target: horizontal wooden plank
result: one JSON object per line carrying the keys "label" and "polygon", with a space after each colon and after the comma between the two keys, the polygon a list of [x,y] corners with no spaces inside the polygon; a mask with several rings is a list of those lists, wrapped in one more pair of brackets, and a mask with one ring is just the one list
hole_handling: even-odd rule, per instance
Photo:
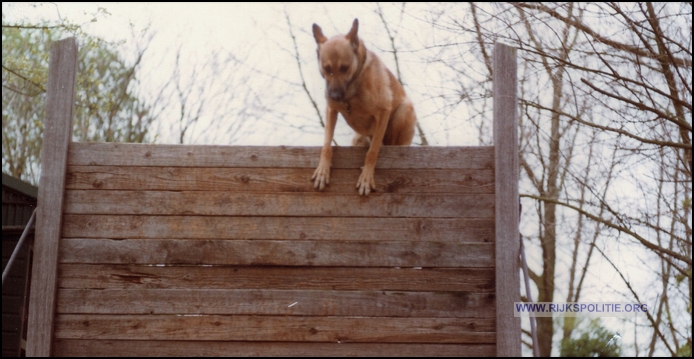
{"label": "horizontal wooden plank", "polygon": [[224,216],[307,216],[330,217],[378,217],[493,218],[494,212],[495,198],[493,194],[374,194],[366,198],[356,194],[292,193],[238,193],[222,191],[125,191],[100,190],[68,190],[65,195],[65,214],[111,214],[126,215],[135,214],[158,215],[201,215]]}
{"label": "horizontal wooden plank", "polygon": [[409,267],[492,267],[494,262],[494,245],[490,243],[466,243],[419,241],[355,241],[271,240],[211,240],[189,239],[131,239],[117,240],[81,238],[63,238],[60,244],[59,262],[64,263],[72,263],[151,264],[237,265],[290,266]]}
{"label": "horizontal wooden plank", "polygon": [[[314,168],[214,168],[196,167],[68,166],[66,189],[138,190],[205,191],[262,192],[316,192],[310,179],[314,171]],[[494,193],[494,174],[492,169],[380,169],[375,172],[376,193],[442,193],[472,194]],[[336,168],[331,171],[330,183],[324,191],[326,193],[356,193],[355,185],[360,174],[360,169],[344,169]]]}
{"label": "horizontal wooden plank", "polygon": [[95,290],[61,289],[58,294],[57,313],[110,314],[222,314],[267,315],[352,316],[377,317],[434,317],[467,318],[495,318],[494,293],[458,292],[347,291],[321,290],[250,290],[246,289],[226,290],[202,289],[151,289],[129,290]]}
{"label": "horizontal wooden plank", "polygon": [[389,342],[410,343],[460,343],[489,344],[494,342],[495,319],[441,318],[381,318],[294,316],[245,316],[241,315],[229,316],[214,315],[204,316],[192,315],[188,316],[168,315],[118,315],[58,314],[55,321],[55,338],[66,339],[168,340],[291,341],[314,342],[364,342],[385,343]]}
{"label": "horizontal wooden plank", "polygon": [[496,352],[496,346],[492,344],[419,344],[397,343],[341,343],[241,342],[189,341],[141,341],[57,339],[54,345],[54,355],[71,357],[78,356],[100,357],[105,356],[125,356],[132,357],[155,356],[172,356],[203,357],[222,356],[226,357],[237,356],[279,356],[288,357],[307,356],[330,357],[334,356],[347,357],[365,356],[378,357],[441,357],[448,356],[452,357],[467,356],[471,357],[486,356],[494,356]]}
{"label": "horizontal wooden plank", "polygon": [[[94,143],[72,142],[69,148],[68,165],[127,166],[203,167],[272,167],[295,168],[317,168],[321,147],[251,146],[176,145],[117,143]],[[494,169],[494,147],[447,147],[383,146],[380,151],[376,168],[467,168]],[[360,168],[364,163],[367,147],[334,147],[332,168]]]}
{"label": "horizontal wooden plank", "polygon": [[375,290],[398,291],[423,291],[494,292],[494,268],[393,268],[291,267],[165,266],[94,264],[59,264],[59,287],[79,289],[125,289],[129,290],[150,289],[254,289],[299,290]]}
{"label": "horizontal wooden plank", "polygon": [[242,217],[196,216],[78,215],[64,214],[62,237],[83,238],[110,238],[114,239],[141,238],[238,239],[264,239],[339,240],[384,240],[423,241],[484,242],[493,243],[494,235],[494,219],[434,218],[374,218],[328,217],[324,218],[312,217]]}

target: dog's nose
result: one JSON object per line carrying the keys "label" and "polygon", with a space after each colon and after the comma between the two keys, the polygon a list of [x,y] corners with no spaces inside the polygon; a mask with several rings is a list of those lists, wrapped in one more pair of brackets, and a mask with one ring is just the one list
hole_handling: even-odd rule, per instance
{"label": "dog's nose", "polygon": [[331,100],[336,101],[340,101],[343,99],[344,95],[343,91],[339,89],[331,89],[328,95]]}

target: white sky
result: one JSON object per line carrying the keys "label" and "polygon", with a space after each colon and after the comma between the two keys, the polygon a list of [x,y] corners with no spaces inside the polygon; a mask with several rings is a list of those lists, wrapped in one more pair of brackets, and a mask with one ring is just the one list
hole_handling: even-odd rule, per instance
{"label": "white sky", "polygon": [[[294,56],[294,46],[287,31],[288,27],[284,12],[289,14],[301,57],[304,77],[309,88],[323,115],[325,103],[323,92],[324,81],[319,75],[315,58],[315,45],[310,26],[316,21],[328,37],[348,31],[354,18],[360,18],[359,34],[368,48],[376,53],[395,74],[395,67],[392,55],[386,51],[390,48],[389,40],[373,4],[355,3],[233,3],[229,4],[209,3],[77,3],[45,4],[41,6],[13,5],[8,12],[3,2],[3,12],[8,20],[40,17],[57,21],[60,17],[83,25],[84,31],[112,41],[127,40],[122,46],[124,56],[133,55],[127,48],[133,45],[129,23],[133,24],[136,32],[148,26],[156,34],[144,58],[140,77],[148,88],[152,91],[168,80],[173,68],[173,52],[182,45],[187,72],[192,73],[194,64],[200,65],[212,51],[232,53],[265,72],[280,79],[269,86],[260,85],[267,94],[262,96],[269,100],[278,92],[281,97],[291,93],[291,98],[276,104],[275,110],[290,113],[276,120],[271,117],[244,126],[244,135],[227,138],[202,134],[205,123],[195,127],[201,134],[191,136],[188,142],[200,143],[268,145],[321,145],[323,136],[314,109],[300,87],[292,85],[301,82]],[[477,132],[460,124],[464,121],[444,121],[434,114],[437,104],[430,98],[441,84],[432,72],[432,65],[421,63],[419,53],[399,53],[400,66],[408,95],[414,102],[419,121],[425,132],[431,145],[478,145]],[[396,44],[405,41],[421,49],[435,37],[431,35],[431,24],[411,14],[420,13],[414,8],[427,5],[407,4],[405,13],[401,15],[398,6],[382,5],[386,18],[393,21],[391,31],[396,32]],[[342,145],[349,145],[353,132],[340,117],[335,138]],[[177,139],[164,124],[159,130],[158,143],[175,143]],[[100,16],[96,22],[89,23],[98,7],[105,7],[110,15]],[[460,108],[452,117],[466,118]],[[268,81],[267,76],[256,76],[259,82]]]}

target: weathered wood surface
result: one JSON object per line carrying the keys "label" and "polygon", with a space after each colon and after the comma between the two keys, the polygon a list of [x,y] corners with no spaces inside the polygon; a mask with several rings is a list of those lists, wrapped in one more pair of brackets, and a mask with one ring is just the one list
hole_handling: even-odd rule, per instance
{"label": "weathered wood surface", "polygon": [[289,290],[293,289],[316,290],[353,290],[418,291],[445,292],[449,291],[493,293],[495,289],[494,268],[436,268],[356,267],[273,267],[251,266],[172,266],[105,264],[60,264],[59,288],[86,289],[118,289],[129,290],[152,289],[262,289]]}
{"label": "weathered wood surface", "polygon": [[519,255],[520,240],[519,225],[519,194],[518,190],[519,174],[518,141],[517,98],[517,69],[515,48],[495,42],[494,53],[493,96],[495,160],[495,182],[496,204],[495,208],[496,230],[497,311],[497,356],[521,356],[520,318],[514,317],[513,302],[520,302]]}
{"label": "weathered wood surface", "polygon": [[60,289],[58,296],[57,312],[65,314],[77,313],[88,314],[179,314],[183,315],[196,314],[326,316],[402,317],[471,318],[495,318],[494,293],[464,292],[414,292],[392,291],[346,291],[324,290],[285,290],[265,289],[261,290],[159,289],[114,290]]}
{"label": "weathered wood surface", "polygon": [[336,148],[330,186],[323,192],[316,192],[310,180],[321,149],[314,147],[273,147],[179,146],[80,143],[70,147],[63,231],[60,246],[60,275],[55,336],[59,355],[81,352],[97,343],[122,343],[108,355],[133,353],[149,348],[161,356],[159,342],[172,344],[173,352],[182,355],[197,346],[224,341],[224,346],[210,351],[221,356],[232,347],[250,355],[296,354],[318,355],[337,342],[352,345],[345,353],[379,353],[390,348],[404,355],[440,355],[494,354],[496,311],[494,263],[495,211],[493,147],[443,148],[389,148],[380,154],[376,173],[377,191],[367,198],[358,196],[354,187],[364,161],[365,148]]}
{"label": "weathered wood surface", "polygon": [[61,242],[60,261],[66,263],[155,264],[224,265],[301,266],[392,267],[398,266],[405,267],[493,267],[494,259],[494,245],[490,243],[459,243],[424,241],[325,241],[303,240],[223,240],[149,239],[101,240],[77,238],[65,238]]}
{"label": "weathered wood surface", "polygon": [[[237,193],[254,192],[274,193],[285,192],[316,192],[310,179],[315,168],[228,168],[117,166],[85,166],[75,165],[68,167],[66,188],[81,190],[130,190],[135,189],[145,191],[157,190],[162,191],[228,191]],[[488,194],[494,192],[494,173],[492,168],[486,169],[380,169],[375,173],[376,193],[411,193]],[[355,185],[361,171],[357,168],[350,169],[334,168],[331,172],[330,184],[322,193],[356,193]]]}
{"label": "weathered wood surface", "polygon": [[355,186],[367,148],[335,147],[330,184],[324,193],[314,191],[310,177],[319,161],[320,147],[189,146],[104,143],[68,143],[73,102],[75,60],[54,74],[54,63],[71,58],[75,39],[65,42],[70,50],[52,57],[41,185],[45,225],[36,224],[53,239],[36,244],[27,355],[397,355],[403,356],[520,355],[520,321],[512,316],[512,302],[518,300],[518,189],[515,54],[504,46],[496,45],[494,80],[495,147],[383,147],[380,152],[375,175],[377,190],[368,198],[357,196]]}
{"label": "weathered wood surface", "polygon": [[72,118],[74,110],[77,63],[77,44],[74,37],[55,42],[51,48],[47,89],[46,94],[46,117],[43,128],[44,136],[41,153],[42,167],[38,196],[36,228],[35,233],[29,311],[26,356],[51,356],[51,349],[56,290],[58,252],[62,215],[66,168],[68,157],[68,148],[72,133]]}
{"label": "weathered wood surface", "polygon": [[242,217],[196,216],[78,215],[65,214],[64,219],[63,237],[74,238],[87,238],[136,239],[151,238],[226,239],[249,240],[255,239],[298,240],[382,240],[460,242],[484,242],[493,243],[494,223],[492,219],[439,218],[415,218],[299,217]]}
{"label": "weathered wood surface", "polygon": [[[68,165],[107,166],[153,166],[176,167],[213,167],[217,168],[232,167],[303,168],[317,168],[321,147],[284,147],[185,145],[164,145],[109,143],[75,143],[70,146]],[[396,168],[406,169],[410,168],[427,169],[494,169],[494,147],[431,147],[383,146],[378,155],[377,169]],[[367,147],[334,147],[332,169],[343,168],[358,169],[363,165]]]}
{"label": "weathered wood surface", "polygon": [[[493,170],[486,167],[490,149],[464,149],[472,155],[451,168],[407,170],[408,162],[396,153],[381,175],[381,191],[367,198],[357,196],[353,187],[359,168],[335,168],[329,192],[315,192],[310,182],[312,149],[298,149],[299,158],[280,165],[273,162],[283,154],[261,159],[254,156],[258,148],[240,148],[236,155],[245,167],[206,168],[208,164],[223,165],[229,149],[210,146],[194,147],[189,156],[196,158],[197,168],[179,167],[156,148],[118,145],[134,161],[114,167],[91,163],[69,165],[64,227],[60,254],[61,272],[56,339],[75,339],[132,341],[163,340],[168,342],[205,340],[246,341],[268,341],[273,345],[263,353],[284,349],[274,342],[328,343],[332,341],[368,343],[483,343],[492,345],[495,339],[494,251],[494,217]],[[349,166],[362,164],[351,149],[342,152]],[[146,150],[148,155],[137,154],[133,149]]]}
{"label": "weathered wood surface", "polygon": [[68,339],[168,340],[201,340],[258,341],[346,342],[367,342],[442,343],[465,343],[478,344],[495,342],[495,319],[479,318],[416,318],[360,317],[298,316],[198,315],[120,315],[60,314],[56,318],[55,338]]}
{"label": "weathered wood surface", "polygon": [[91,190],[71,190],[66,193],[64,214],[163,215],[247,216],[339,217],[423,217],[446,218],[493,218],[495,198],[493,194],[472,194],[464,195],[442,194],[376,194],[365,198],[354,193],[341,195],[318,193],[237,193],[225,191],[135,191]]}
{"label": "weathered wood surface", "polygon": [[140,357],[155,354],[163,356],[207,357],[212,356],[281,356],[286,357],[309,356],[329,357],[334,356],[354,357],[359,356],[386,357],[425,357],[494,356],[496,351],[495,344],[418,344],[396,343],[314,343],[300,342],[296,343],[284,342],[242,342],[196,341],[133,341],[125,342],[117,340],[89,340],[57,339],[55,352],[56,356],[113,356],[114,352],[122,356]]}

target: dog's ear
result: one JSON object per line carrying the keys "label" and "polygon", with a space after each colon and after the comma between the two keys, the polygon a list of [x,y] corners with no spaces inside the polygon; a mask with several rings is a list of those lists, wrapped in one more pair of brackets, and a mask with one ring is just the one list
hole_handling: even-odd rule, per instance
{"label": "dog's ear", "polygon": [[352,28],[346,36],[346,37],[350,42],[353,48],[355,49],[358,47],[359,43],[359,39],[357,35],[359,22],[358,24],[358,18],[355,18],[353,22]]}
{"label": "dog's ear", "polygon": [[323,35],[322,30],[318,25],[314,23],[312,28],[315,41],[319,45],[323,43],[328,39]]}

